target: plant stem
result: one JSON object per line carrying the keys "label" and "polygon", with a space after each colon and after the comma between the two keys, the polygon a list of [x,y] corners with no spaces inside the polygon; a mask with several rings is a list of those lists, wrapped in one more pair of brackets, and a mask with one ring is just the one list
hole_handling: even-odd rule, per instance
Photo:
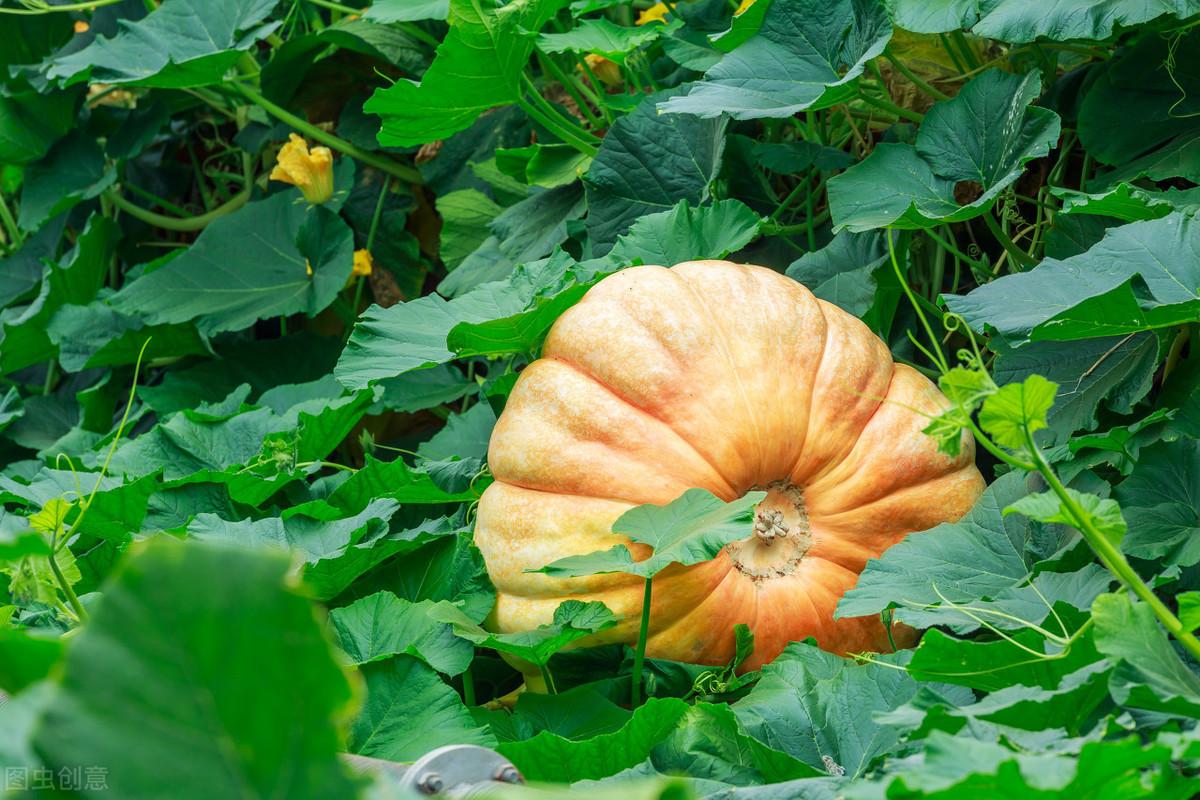
{"label": "plant stem", "polygon": [[590,124],[597,128],[603,127],[601,120],[595,115],[581,91],[581,86],[562,70],[552,57],[544,54],[536,50],[537,54],[537,59],[544,72],[548,73],[558,81],[576,102],[580,110],[587,118]]}
{"label": "plant stem", "polygon": [[109,190],[105,195],[113,205],[137,219],[163,229],[179,232],[192,232],[201,230],[217,219],[241,208],[250,199],[252,186],[251,185],[222,205],[205,214],[184,218],[172,217],[147,210],[122,197],[116,189]]}
{"label": "plant stem", "polygon": [[1031,434],[1026,430],[1026,440],[1037,470],[1074,520],[1074,525],[1082,534],[1099,559],[1122,583],[1140,599],[1148,604],[1162,625],[1195,658],[1200,659],[1200,639],[1193,635],[1145,583],[1114,544],[1095,527],[1089,516],[1069,493],[1034,442]]}
{"label": "plant stem", "polygon": [[300,117],[275,104],[244,83],[236,82],[230,84],[247,99],[268,113],[311,138],[362,162],[410,183],[419,184],[423,182],[421,175],[415,168],[395,162],[391,159],[365,151],[345,140],[318,128]]}
{"label": "plant stem", "polygon": [[950,100],[950,96],[937,89],[914,73],[892,53],[890,47],[884,49],[883,56],[903,75],[919,89],[935,100],[940,101]]}
{"label": "plant stem", "polygon": [[652,590],[652,579],[648,576],[645,581],[640,629],[633,662],[631,692],[631,708],[635,709],[641,704],[642,696],[642,676],[650,617]]}
{"label": "plant stem", "polygon": [[22,233],[2,193],[0,193],[0,223],[2,223],[7,233],[14,250],[18,248],[23,244],[24,238]]}
{"label": "plant stem", "polygon": [[552,695],[557,694],[557,689],[550,670],[548,664],[539,664],[539,670],[547,688],[548,693]]}
{"label": "plant stem", "polygon": [[939,340],[934,334],[930,325],[897,260],[891,230],[887,229],[884,236],[887,240],[889,255],[894,271],[933,347],[935,365],[944,373],[949,371],[949,365],[941,349]]}
{"label": "plant stem", "polygon": [[924,115],[897,105],[887,100],[869,95],[865,93],[860,93],[859,98],[868,104],[886,111],[898,117],[906,119],[910,121],[918,123],[922,122]]}
{"label": "plant stem", "polygon": [[476,705],[476,696],[472,673],[469,664],[462,674],[462,679],[464,702],[466,706],[471,707]]}
{"label": "plant stem", "polygon": [[581,138],[565,123],[561,123],[538,108],[522,97],[518,102],[519,106],[533,119],[541,124],[565,142],[587,156],[595,157],[599,150]]}
{"label": "plant stem", "polygon": [[[434,48],[441,44],[437,39],[416,25],[410,22],[398,22],[394,24],[402,30]],[[347,6],[330,0],[307,0],[310,4],[346,14],[361,15],[366,9]]]}
{"label": "plant stem", "polygon": [[1018,267],[1018,271],[1023,271],[1036,266],[1036,261],[1016,245],[1013,241],[1003,230],[990,211],[983,214],[982,218],[986,226],[1012,260]]}
{"label": "plant stem", "polygon": [[59,586],[61,588],[76,616],[81,622],[86,620],[88,615],[77,595],[61,570],[56,559],[53,547],[47,558],[52,571]]}

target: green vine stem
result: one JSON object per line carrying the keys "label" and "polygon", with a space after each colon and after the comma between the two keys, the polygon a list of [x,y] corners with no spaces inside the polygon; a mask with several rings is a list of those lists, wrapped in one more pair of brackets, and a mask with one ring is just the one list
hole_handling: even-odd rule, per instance
{"label": "green vine stem", "polygon": [[1003,230],[990,211],[983,214],[982,218],[986,226],[1012,260],[1017,266],[1020,271],[1028,270],[1036,265],[1034,259],[1018,247],[1013,241]]}
{"label": "green vine stem", "polygon": [[2,193],[0,193],[0,221],[8,235],[9,241],[13,245],[13,249],[19,248],[23,243],[24,239],[23,235]]}
{"label": "green vine stem", "polygon": [[418,170],[412,167],[398,163],[389,158],[368,152],[337,136],[323,130],[272,102],[255,90],[240,81],[230,84],[247,99],[271,115],[312,139],[353,158],[409,183],[422,184],[423,180]]}
{"label": "green vine stem", "polygon": [[874,106],[890,113],[898,117],[917,123],[923,122],[924,115],[906,108],[897,105],[887,100],[864,93],[860,93],[859,98],[868,104]]}
{"label": "green vine stem", "polygon": [[192,232],[201,230],[217,219],[239,209],[247,203],[251,196],[252,184],[225,203],[204,214],[183,218],[170,216],[150,211],[141,207],[122,197],[116,189],[110,190],[104,195],[114,206],[137,219],[165,230],[180,232]]}
{"label": "green vine stem", "polygon": [[632,671],[631,698],[631,707],[635,709],[642,704],[642,679],[650,616],[652,589],[652,578],[646,577],[645,582],[639,634],[634,656]]}
{"label": "green vine stem", "polygon": [[1027,428],[1025,433],[1027,446],[1034,460],[1035,467],[1073,520],[1073,525],[1082,535],[1104,566],[1118,578],[1122,584],[1148,605],[1163,626],[1195,658],[1200,660],[1200,640],[1189,631],[1172,611],[1159,599],[1128,562],[1123,553],[1101,532],[1096,528],[1091,518],[1069,493],[1034,442],[1032,435]]}
{"label": "green vine stem", "polygon": [[920,90],[938,102],[949,100],[950,96],[937,89],[914,73],[899,59],[893,54],[888,46],[884,51],[883,55],[894,67]]}

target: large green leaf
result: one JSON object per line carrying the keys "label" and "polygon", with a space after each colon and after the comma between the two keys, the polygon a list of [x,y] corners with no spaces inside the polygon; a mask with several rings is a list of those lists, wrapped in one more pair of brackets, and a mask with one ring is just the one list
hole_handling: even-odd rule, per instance
{"label": "large green leaf", "polygon": [[658,103],[680,95],[678,88],[648,96],[629,114],[618,119],[608,131],[585,178],[588,206],[587,224],[596,254],[604,254],[639,217],[649,213],[669,210],[683,199],[697,206],[710,200],[710,187],[720,168],[724,147],[727,118],[700,119],[692,116],[659,113]]}
{"label": "large green leaf", "polygon": [[903,664],[905,657],[883,656],[878,664],[858,664],[805,643],[793,643],[772,663],[763,668],[763,676],[747,696],[733,705],[734,712],[748,733],[775,750],[782,751],[821,771],[859,777],[877,757],[887,752],[899,740],[899,733],[873,720],[873,714],[892,710],[910,699],[918,685],[903,669],[892,668]]}
{"label": "large green leaf", "polygon": [[574,577],[601,573],[622,572],[650,578],[672,564],[692,565],[713,559],[727,544],[753,535],[754,507],[766,496],[764,492],[749,492],[742,498],[726,503],[704,489],[691,489],[667,505],[641,505],[626,511],[613,524],[612,531],[626,536],[635,542],[652,546],[653,554],[641,561],[635,561],[627,545],[618,545],[608,550],[562,558],[537,570],[555,577]]}
{"label": "large green leaf", "polygon": [[414,657],[402,655],[383,662],[368,664],[361,670],[366,681],[367,697],[363,709],[350,728],[349,747],[353,753],[393,761],[414,761],[434,749],[451,744],[495,745],[496,739],[487,729],[479,728],[455,691],[441,680],[437,673]]}
{"label": "large green leaf", "polygon": [[429,606],[427,612],[436,621],[449,624],[456,635],[479,646],[514,656],[539,666],[545,666],[554,654],[577,641],[614,626],[618,619],[599,601],[584,602],[577,600],[569,600],[560,604],[555,610],[553,622],[541,625],[531,630],[508,633],[496,633],[487,631],[456,607],[445,602]]}
{"label": "large green leaf", "polygon": [[573,52],[580,53],[594,53],[610,59],[621,61],[628,54],[659,37],[661,33],[660,26],[650,25],[633,28],[619,26],[604,18],[594,19],[583,19],[571,30],[561,33],[544,33],[537,38],[538,47],[542,52],[551,53]]}
{"label": "large green leaf", "polygon": [[1158,362],[1159,347],[1155,335],[1145,333],[1122,337],[1106,337],[1075,342],[1035,342],[1013,350],[1001,350],[993,368],[993,376],[999,385],[1022,381],[1030,375],[1038,374],[1058,384],[1059,391],[1047,415],[1051,443],[1061,443],[1078,430],[1094,430],[1097,425],[1097,414],[1102,404],[1119,413],[1132,413],[1134,405],[1149,392]]}
{"label": "large green leaf", "polygon": [[275,0],[169,0],[139,22],[127,22],[114,38],[98,37],[87,47],[49,60],[45,73],[49,79],[64,79],[68,83],[84,80],[114,84],[130,83],[141,86],[179,88],[202,86],[219,82],[244,51],[252,47],[256,41],[278,27],[277,23],[262,23],[276,5]]}
{"label": "large green leaf", "polygon": [[1099,243],[1084,253],[1063,260],[1046,259],[1031,271],[1002,277],[963,296],[946,295],[948,308],[964,317],[975,330],[990,329],[1015,346],[1031,340],[1074,340],[1126,334],[1193,321],[1200,310],[1200,225],[1192,218],[1176,213],[1161,219],[1134,223],[1111,229]]}
{"label": "large green leaf", "polygon": [[417,657],[440,672],[453,675],[463,672],[471,662],[474,651],[468,642],[455,636],[450,625],[433,620],[426,608],[433,603],[414,604],[385,591],[367,596],[345,607],[331,610],[330,619],[337,644],[353,663],[358,665],[382,660],[401,653]]}
{"label": "large green leaf", "polygon": [[35,162],[45,156],[52,145],[70,130],[75,119],[76,108],[79,98],[75,92],[62,92],[45,95],[30,91],[19,91],[6,96],[0,96],[0,161],[18,165]]}
{"label": "large green leaf", "polygon": [[106,167],[102,150],[96,141],[80,132],[75,132],[58,141],[49,151],[46,158],[27,167],[24,179],[18,223],[23,230],[31,231],[40,228],[47,220],[72,208],[81,202],[96,197],[115,181],[115,173]]}
{"label": "large green leaf", "polygon": [[1098,598],[1093,608],[1096,627],[1096,646],[1099,651],[1119,662],[1110,683],[1110,691],[1117,702],[1126,707],[1150,710],[1192,719],[1200,715],[1200,677],[1185,664],[1176,653],[1149,606],[1126,595],[1106,594]]}
{"label": "large green leaf", "polygon": [[166,537],[152,541],[119,569],[85,629],[71,643],[61,681],[35,736],[36,749],[51,769],[105,765],[108,790],[126,799],[161,797],[165,784],[176,798],[288,796],[298,798],[350,797],[354,788],[336,761],[335,719],[343,718],[353,697],[346,675],[338,668],[308,602],[285,587],[286,559],[240,549],[181,543]]}
{"label": "large green leaf", "polygon": [[350,229],[336,214],[323,207],[311,207],[299,201],[298,192],[288,190],[250,204],[208,226],[190,248],[161,267],[129,283],[110,300],[119,312],[136,315],[154,325],[196,321],[197,327],[207,335],[244,328],[260,319],[303,312],[312,317],[331,303],[350,276],[354,246]]}
{"label": "large green leaf", "polygon": [[1132,474],[1116,488],[1116,493],[1130,527],[1121,547],[1125,552],[1140,559],[1155,560],[1161,559],[1164,564],[1185,567],[1200,563],[1200,442],[1193,439],[1180,439],[1174,442],[1164,442],[1144,449]]}
{"label": "large green leaf", "polygon": [[441,139],[470,126],[483,112],[495,107],[517,102],[521,94],[520,77],[535,43],[522,31],[536,31],[565,4],[565,0],[517,0],[501,7],[489,6],[472,0],[451,0],[448,19],[450,30],[420,83],[404,79],[376,92],[363,108],[384,118],[378,141],[385,145],[413,145]]}
{"label": "large green leaf", "polygon": [[1093,0],[1056,0],[1043,4],[1035,4],[1019,0],[890,0],[895,24],[909,31],[924,33],[942,33],[968,28],[977,35],[1006,42],[1021,43],[1043,38],[1055,41],[1078,39],[1106,39],[1118,28],[1145,23],[1166,15],[1181,19],[1200,13],[1200,3],[1195,0],[1111,0],[1100,2]]}
{"label": "large green leaf", "polygon": [[[973,80],[955,98],[936,104],[925,116],[913,145],[886,142],[876,147],[866,159],[829,181],[830,208],[836,229],[862,231],[881,227],[922,228],[976,217],[990,209],[1001,191],[1017,179],[1027,161],[1047,154],[1059,136],[1060,120],[1051,110],[1030,106],[1042,90],[1037,72],[1020,77],[991,69]],[[955,197],[958,189],[971,189],[977,198],[963,205]]]}
{"label": "large green leaf", "polygon": [[866,3],[844,0],[773,0],[757,33],[723,58],[683,95],[663,101],[658,107],[664,112],[713,117],[729,114],[738,119],[789,117],[802,110],[825,108],[845,101],[854,95],[856,80],[871,59],[881,54],[892,34],[891,24],[882,3]]}

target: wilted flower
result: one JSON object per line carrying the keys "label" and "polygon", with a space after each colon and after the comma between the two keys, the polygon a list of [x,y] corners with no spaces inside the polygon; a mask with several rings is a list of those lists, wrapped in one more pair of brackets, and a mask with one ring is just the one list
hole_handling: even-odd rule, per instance
{"label": "wilted flower", "polygon": [[354,251],[353,258],[352,276],[368,276],[372,273],[373,267],[373,261],[370,252],[364,248]]}
{"label": "wilted flower", "polygon": [[587,66],[596,77],[609,88],[615,88],[621,85],[622,77],[619,65],[610,59],[594,54],[587,54],[584,59]]}
{"label": "wilted flower", "polygon": [[292,184],[299,188],[308,202],[314,204],[321,204],[329,200],[333,193],[332,151],[325,146],[316,146],[310,150],[305,140],[294,132],[279,152],[276,164],[269,175],[270,179]]}
{"label": "wilted flower", "polygon": [[636,21],[636,25],[640,26],[654,22],[665,22],[665,18],[670,12],[664,2],[659,2],[654,5],[642,11],[639,15]]}

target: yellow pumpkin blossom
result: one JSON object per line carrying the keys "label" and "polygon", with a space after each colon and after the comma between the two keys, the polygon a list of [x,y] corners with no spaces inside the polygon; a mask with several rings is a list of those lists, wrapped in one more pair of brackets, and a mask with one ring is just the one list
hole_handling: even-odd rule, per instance
{"label": "yellow pumpkin blossom", "polygon": [[[619,87],[622,83],[622,77],[619,65],[612,60],[596,54],[587,54],[584,59],[587,67],[597,79],[610,88]],[[577,68],[581,73],[583,68]]]}
{"label": "yellow pumpkin blossom", "polygon": [[734,16],[739,16],[751,7],[755,2],[755,0],[741,0],[739,7],[734,11]]}
{"label": "yellow pumpkin blossom", "polygon": [[354,252],[353,259],[352,276],[368,276],[372,273],[373,267],[373,262],[372,257],[369,251],[365,249],[359,249]]}
{"label": "yellow pumpkin blossom", "polygon": [[276,163],[270,174],[270,179],[292,184],[299,188],[308,202],[314,204],[321,204],[329,200],[333,193],[332,151],[327,147],[317,146],[310,149],[303,138],[293,132],[279,152]]}
{"label": "yellow pumpkin blossom", "polygon": [[665,18],[671,12],[663,2],[659,2],[654,5],[642,11],[639,15],[636,21],[636,25],[640,26],[654,22],[666,22]]}
{"label": "yellow pumpkin blossom", "polygon": [[91,29],[88,22],[81,20],[76,20],[73,26],[74,32],[77,34],[84,33]]}

